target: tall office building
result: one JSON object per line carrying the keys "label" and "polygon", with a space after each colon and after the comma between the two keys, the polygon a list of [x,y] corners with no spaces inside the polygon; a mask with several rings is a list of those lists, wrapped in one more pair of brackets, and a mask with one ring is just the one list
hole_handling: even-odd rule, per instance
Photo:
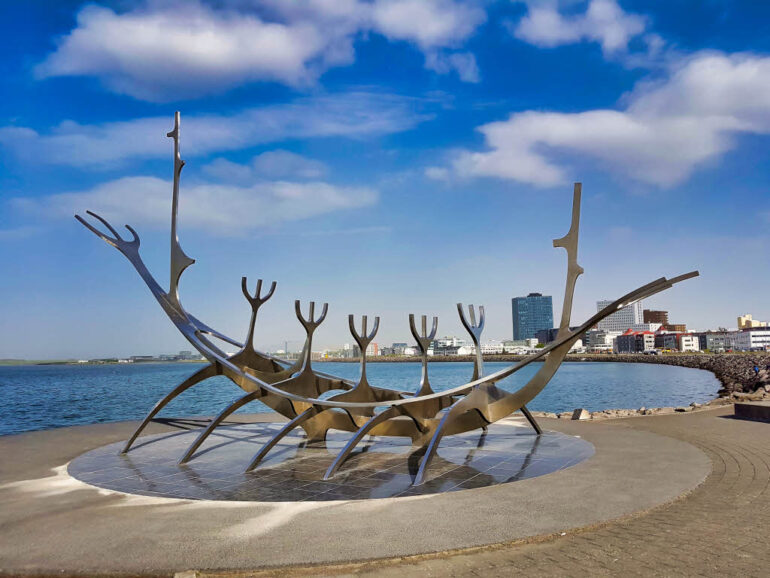
{"label": "tall office building", "polygon": [[[630,328],[643,323],[643,311],[642,302],[640,301],[625,307],[605,318],[597,324],[597,330],[604,331],[625,332]],[[607,300],[597,302],[597,312],[609,305],[614,301]]]}
{"label": "tall office building", "polygon": [[553,319],[552,296],[543,296],[541,293],[531,293],[525,297],[517,297],[512,299],[513,337],[514,340],[520,340],[534,338],[536,333],[541,330],[553,328]]}

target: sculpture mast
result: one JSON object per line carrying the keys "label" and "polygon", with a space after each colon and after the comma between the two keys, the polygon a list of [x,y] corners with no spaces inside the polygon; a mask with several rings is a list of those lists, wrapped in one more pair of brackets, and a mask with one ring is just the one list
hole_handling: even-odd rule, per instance
{"label": "sculpture mast", "polygon": [[180,307],[178,288],[179,281],[184,270],[196,261],[186,255],[180,245],[177,232],[177,223],[180,176],[185,163],[180,157],[180,113],[178,110],[175,114],[175,128],[166,135],[174,140],[174,167],[171,221],[170,256],[170,278],[168,296],[174,306]]}

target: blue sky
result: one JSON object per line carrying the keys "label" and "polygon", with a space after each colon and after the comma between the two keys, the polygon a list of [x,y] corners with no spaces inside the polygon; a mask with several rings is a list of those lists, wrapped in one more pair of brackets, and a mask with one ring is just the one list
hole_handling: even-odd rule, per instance
{"label": "blue sky", "polygon": [[92,208],[116,225],[131,224],[141,234],[143,256],[161,283],[167,282],[172,143],[164,134],[172,128],[174,111],[181,110],[183,170],[179,233],[185,251],[198,261],[181,280],[182,301],[201,319],[237,338],[247,330],[248,308],[240,293],[240,276],[279,282],[275,296],[260,314],[257,345],[272,349],[287,340],[296,348],[303,332],[293,313],[293,299],[329,301],[330,314],[315,336],[317,349],[349,342],[347,313],[381,315],[380,344],[408,340],[408,313],[439,315],[439,334],[462,334],[454,303],[485,304],[488,338],[511,338],[510,298],[537,290],[561,301],[566,260],[550,243],[569,228],[572,181],[584,182],[580,261],[587,273],[578,282],[573,321],[593,314],[596,300],[615,297],[657,277],[699,269],[703,275],[649,301],[647,307],[669,309],[671,320],[694,328],[733,327],[739,313],[770,320],[770,162],[770,4],[750,1],[687,2],[402,0],[231,0],[188,2],[153,0],[146,2],[5,2],[0,8],[0,320],[0,357],[57,358],[161,353],[186,348],[123,257],[82,228],[71,216]]}

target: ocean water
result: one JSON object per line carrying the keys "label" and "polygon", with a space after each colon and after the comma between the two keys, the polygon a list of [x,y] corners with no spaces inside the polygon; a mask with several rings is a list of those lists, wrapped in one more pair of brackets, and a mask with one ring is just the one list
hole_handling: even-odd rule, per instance
{"label": "ocean water", "polygon": [[[195,363],[169,363],[164,364],[11,366],[0,366],[0,435],[75,425],[141,419],[161,397],[203,365]],[[594,411],[605,409],[674,406],[707,401],[715,396],[720,384],[711,372],[663,365],[615,363],[611,362],[585,363],[564,363],[548,386],[529,406],[531,410],[556,412],[569,411],[581,407]],[[215,414],[243,392],[225,377],[217,377],[195,386],[171,402],[159,415],[177,417]],[[374,385],[415,392],[420,378],[420,363],[369,363],[366,368],[369,381]],[[473,364],[461,362],[436,362],[429,365],[429,376],[435,391],[461,385],[469,380]],[[345,378],[357,379],[360,365],[353,363],[323,363],[315,365],[318,370]],[[513,391],[523,385],[541,366],[536,362],[497,385]],[[271,411],[259,402],[253,402],[240,410],[246,412]],[[489,373],[505,367],[508,363],[487,363],[484,370]]]}

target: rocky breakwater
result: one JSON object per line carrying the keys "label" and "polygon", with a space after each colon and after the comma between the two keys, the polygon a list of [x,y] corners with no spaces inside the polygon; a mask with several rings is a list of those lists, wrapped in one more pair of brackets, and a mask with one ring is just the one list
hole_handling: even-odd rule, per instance
{"label": "rocky breakwater", "polygon": [[[708,409],[733,403],[734,399],[730,397],[720,397],[703,404],[692,402],[689,406],[648,408],[644,407],[636,409],[609,409],[592,412],[579,408],[570,412],[553,413],[549,412],[531,412],[537,417],[543,417],[573,420],[594,420],[624,418],[639,416],[659,415],[690,412]],[[757,397],[752,399],[763,399],[762,394]],[[770,399],[770,394],[764,394],[766,399]]]}
{"label": "rocky breakwater", "polygon": [[688,406],[628,409],[610,409],[592,412],[579,408],[571,412],[563,412],[558,414],[546,412],[533,412],[536,416],[562,419],[587,420],[621,418],[637,416],[691,412],[723,405],[728,405],[736,401],[749,401],[770,400],[770,353],[737,353],[735,354],[677,354],[658,356],[632,355],[611,355],[581,356],[579,361],[605,361],[637,363],[655,363],[707,370],[713,372],[723,385],[718,397],[704,404],[692,403]]}
{"label": "rocky breakwater", "polygon": [[754,395],[762,396],[770,390],[770,353],[736,353],[734,354],[676,354],[654,355],[598,355],[580,356],[580,361],[598,361],[665,364],[711,371],[723,385],[719,392],[720,397],[743,398]]}

